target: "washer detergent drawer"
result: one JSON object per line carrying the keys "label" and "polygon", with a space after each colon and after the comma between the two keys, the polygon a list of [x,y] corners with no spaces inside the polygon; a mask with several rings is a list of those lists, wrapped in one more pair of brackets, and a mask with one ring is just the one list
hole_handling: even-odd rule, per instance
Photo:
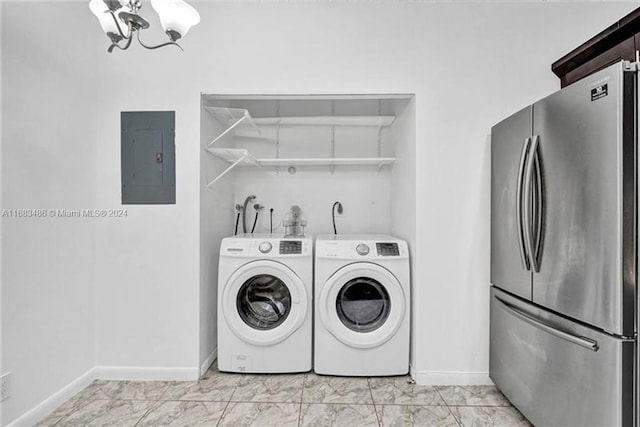
{"label": "washer detergent drawer", "polygon": [[491,292],[490,325],[490,377],[505,395],[536,427],[550,426],[577,427],[631,426],[633,422],[633,363],[635,342],[621,339],[580,325],[523,301],[492,287]]}

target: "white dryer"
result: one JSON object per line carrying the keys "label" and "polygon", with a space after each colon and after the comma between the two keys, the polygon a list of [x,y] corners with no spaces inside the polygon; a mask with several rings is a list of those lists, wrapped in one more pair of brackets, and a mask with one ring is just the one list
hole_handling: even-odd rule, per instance
{"label": "white dryer", "polygon": [[224,238],[221,244],[218,283],[218,366],[221,371],[261,373],[306,372],[312,368],[312,285],[313,273],[312,240],[308,238],[287,238],[270,235],[246,235]]}
{"label": "white dryer", "polygon": [[321,235],[316,238],[315,253],[315,288],[314,371],[319,374],[349,376],[381,376],[406,374],[409,370],[410,313],[410,273],[408,247],[405,241],[390,236],[378,235]]}

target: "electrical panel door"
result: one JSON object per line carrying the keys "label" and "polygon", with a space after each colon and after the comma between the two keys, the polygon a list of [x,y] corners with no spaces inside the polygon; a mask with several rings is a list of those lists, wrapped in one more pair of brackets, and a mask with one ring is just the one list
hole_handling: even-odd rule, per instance
{"label": "electrical panel door", "polygon": [[122,204],[175,204],[175,111],[154,111],[152,112],[121,112],[121,119],[122,136],[121,141]]}

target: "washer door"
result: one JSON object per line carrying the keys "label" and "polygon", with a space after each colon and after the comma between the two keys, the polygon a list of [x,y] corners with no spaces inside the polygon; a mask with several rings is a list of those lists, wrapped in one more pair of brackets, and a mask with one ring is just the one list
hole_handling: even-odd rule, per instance
{"label": "washer door", "polygon": [[286,339],[302,325],[307,314],[307,292],[301,279],[288,267],[277,262],[265,260],[261,260],[247,263],[234,272],[225,285],[220,303],[227,324],[239,338],[249,343],[257,345],[271,345],[276,344]]}
{"label": "washer door", "polygon": [[386,269],[376,264],[363,262],[350,264],[342,268],[332,275],[325,283],[320,294],[317,306],[322,323],[336,339],[349,346],[357,348],[373,348],[383,344],[395,335],[405,317],[405,293],[399,281]]}

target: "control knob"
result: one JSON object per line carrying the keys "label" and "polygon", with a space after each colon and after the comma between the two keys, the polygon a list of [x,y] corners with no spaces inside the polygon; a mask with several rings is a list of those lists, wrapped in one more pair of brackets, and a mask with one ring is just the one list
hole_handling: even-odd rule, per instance
{"label": "control knob", "polygon": [[272,244],[269,242],[261,242],[259,246],[259,251],[262,253],[269,253],[272,249]]}
{"label": "control knob", "polygon": [[362,244],[358,244],[356,248],[356,252],[360,255],[363,256],[368,254],[370,250],[368,245],[361,243]]}

